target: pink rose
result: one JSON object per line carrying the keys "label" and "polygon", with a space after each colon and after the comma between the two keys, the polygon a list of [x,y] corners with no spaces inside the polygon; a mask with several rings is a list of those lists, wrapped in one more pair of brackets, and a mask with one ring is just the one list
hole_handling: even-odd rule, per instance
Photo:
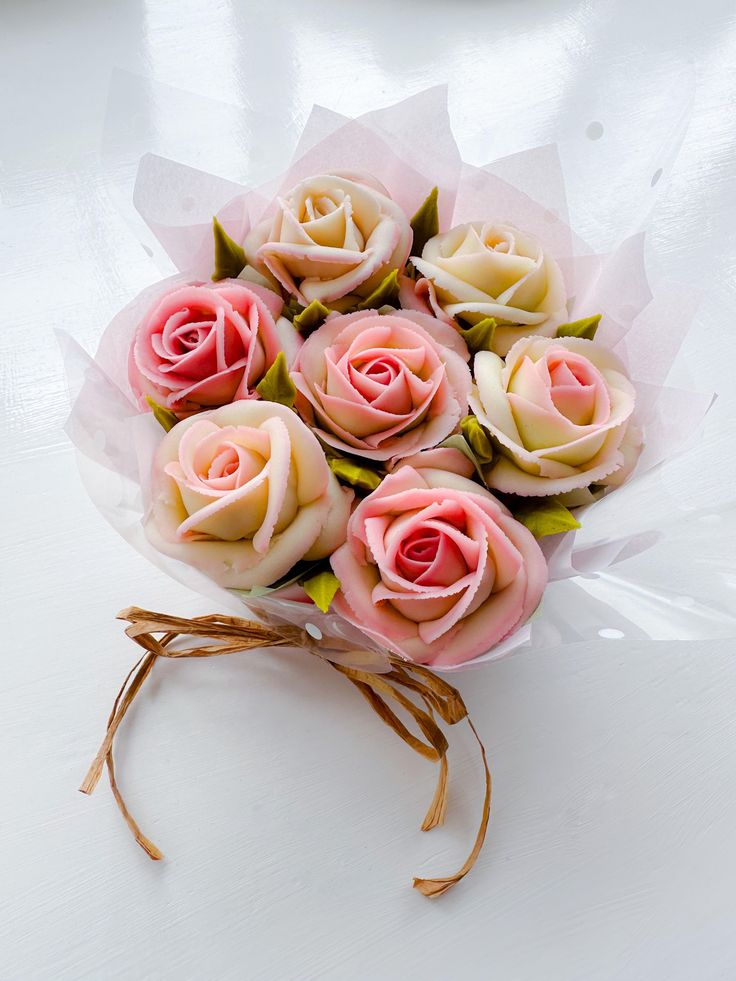
{"label": "pink rose", "polygon": [[409,454],[437,444],[453,430],[462,416],[466,414],[471,383],[467,348],[456,331],[428,316],[405,311],[384,315],[371,310],[347,315],[333,315],[306,340],[297,357],[292,376],[297,389],[297,409],[323,441],[341,451],[379,461]]}
{"label": "pink rose", "polygon": [[489,430],[501,452],[485,475],[488,484],[499,491],[526,496],[555,495],[574,491],[594,483],[612,482],[633,468],[641,444],[640,433],[630,422],[635,403],[635,391],[620,360],[607,348],[591,340],[569,337],[562,338],[528,337],[515,342],[505,361],[488,351],[477,354],[474,362],[476,389],[470,400],[477,418]]}
{"label": "pink rose", "polygon": [[145,528],[149,539],[158,550],[197,568],[223,586],[243,589],[269,585],[287,573],[299,560],[325,558],[344,541],[353,492],[339,486],[316,439],[293,411],[279,404],[255,400],[244,400],[188,418],[174,426],[161,442],[153,465],[151,514]]}
{"label": "pink rose", "polygon": [[274,321],[283,306],[281,299],[263,287],[231,279],[212,284],[188,284],[175,287],[162,296],[137,328],[130,355],[129,375],[132,388],[141,401],[146,396],[174,411],[179,417],[253,396],[253,389],[273,362],[282,347]]}
{"label": "pink rose", "polygon": [[275,215],[258,224],[245,239],[244,247],[248,263],[269,277],[305,305],[314,299],[329,304],[349,295],[358,299],[369,296],[391,270],[403,267],[409,254],[412,236],[409,220],[398,205],[391,199],[385,187],[369,174],[321,174],[304,180],[277,201]]}
{"label": "pink rose", "polygon": [[465,477],[431,468],[402,467],[384,479],[380,486],[359,504],[350,518],[346,542],[330,559],[341,586],[332,608],[392,651],[419,663],[450,665],[468,661],[484,653],[524,623],[539,604],[548,576],[544,557],[533,535],[510,515],[509,511],[485,489]]}

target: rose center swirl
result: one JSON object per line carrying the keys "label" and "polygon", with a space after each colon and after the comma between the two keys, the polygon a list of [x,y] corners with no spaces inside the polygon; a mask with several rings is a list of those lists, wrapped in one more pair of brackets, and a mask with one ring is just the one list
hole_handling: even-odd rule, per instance
{"label": "rose center swirl", "polygon": [[209,313],[201,311],[187,311],[187,319],[171,330],[168,336],[168,349],[171,356],[179,356],[184,355],[199,347],[208,337],[214,325],[214,321]]}
{"label": "rose center swirl", "polygon": [[377,358],[373,360],[357,366],[358,370],[367,377],[380,384],[387,386],[396,379],[401,372],[401,368],[396,359],[388,357]]}
{"label": "rose center swirl", "polygon": [[467,574],[468,568],[460,550],[453,540],[437,528],[418,528],[407,535],[401,543],[396,555],[396,568],[404,578],[419,585],[443,587],[452,584]]}
{"label": "rose center swirl", "polygon": [[266,462],[260,454],[236,444],[228,442],[218,447],[209,462],[204,465],[200,473],[200,478],[213,489],[221,491],[234,490],[244,485],[259,474]]}

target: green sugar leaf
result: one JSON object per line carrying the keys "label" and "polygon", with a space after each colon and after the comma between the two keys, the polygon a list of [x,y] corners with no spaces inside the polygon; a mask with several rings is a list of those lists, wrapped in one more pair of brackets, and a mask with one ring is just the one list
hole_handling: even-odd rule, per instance
{"label": "green sugar leaf", "polygon": [[246,265],[246,259],[244,251],[226,232],[216,217],[213,216],[214,254],[215,269],[211,278],[214,282],[229,278],[237,278]]}
{"label": "green sugar leaf", "polygon": [[377,309],[385,305],[397,306],[398,301],[399,289],[398,276],[398,270],[394,269],[388,274],[377,288],[366,298],[359,303],[355,308],[356,312],[371,309]]}
{"label": "green sugar leaf", "polygon": [[300,309],[293,317],[292,323],[294,327],[302,336],[307,337],[322,324],[331,310],[319,301],[315,299],[305,308]]}
{"label": "green sugar leaf", "polygon": [[560,325],[557,329],[556,333],[556,337],[578,337],[586,339],[593,340],[600,321],[602,316],[601,313],[593,316]]}
{"label": "green sugar leaf", "polygon": [[482,465],[489,465],[493,459],[493,448],[488,433],[473,414],[463,418],[460,424],[462,435],[472,450],[478,463]]}
{"label": "green sugar leaf", "polygon": [[381,482],[381,475],[370,469],[344,457],[329,457],[328,463],[332,471],[341,482],[365,491],[371,492],[377,488]]}
{"label": "green sugar leaf", "polygon": [[327,613],[336,593],[340,587],[340,581],[332,571],[323,571],[314,576],[303,581],[301,585],[308,596],[323,613]]}
{"label": "green sugar leaf", "polygon": [[410,221],[413,234],[412,255],[420,257],[427,242],[439,233],[438,195],[438,187],[435,186]]}
{"label": "green sugar leaf", "polygon": [[497,323],[494,317],[489,317],[483,319],[473,326],[466,328],[460,327],[459,331],[472,356],[481,351],[491,351],[494,336]]}
{"label": "green sugar leaf", "polygon": [[294,404],[296,393],[296,389],[289,373],[286,358],[283,352],[279,352],[275,360],[263,378],[256,387],[256,391],[264,401],[276,402],[291,408]]}
{"label": "green sugar leaf", "polygon": [[552,498],[524,502],[516,509],[512,509],[515,518],[529,529],[536,538],[552,535],[580,528],[580,524],[566,507]]}
{"label": "green sugar leaf", "polygon": [[285,302],[282,311],[282,316],[286,317],[289,321],[293,323],[295,317],[306,309],[306,308],[299,303],[294,297],[289,297]]}
{"label": "green sugar leaf", "polygon": [[153,415],[156,420],[166,432],[169,432],[179,421],[176,415],[170,410],[160,405],[147,395],[146,401],[150,407]]}

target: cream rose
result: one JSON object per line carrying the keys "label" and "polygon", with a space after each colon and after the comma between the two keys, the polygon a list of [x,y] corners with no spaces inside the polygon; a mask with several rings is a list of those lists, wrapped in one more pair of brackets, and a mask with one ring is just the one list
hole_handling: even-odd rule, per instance
{"label": "cream rose", "polygon": [[491,316],[498,322],[493,341],[493,351],[503,357],[517,339],[527,335],[553,336],[557,326],[566,320],[566,294],[561,270],[556,262],[533,236],[505,224],[474,222],[457,226],[449,231],[435,236],[427,242],[420,257],[411,256],[411,260],[421,277],[416,283],[406,282],[402,294],[402,305],[430,311],[448,323],[460,318],[471,325]]}
{"label": "cream rose", "polygon": [[275,215],[257,225],[246,238],[244,247],[248,263],[277,282],[287,292],[306,305],[313,300],[331,304],[346,296],[367,297],[382,281],[391,270],[403,267],[409,254],[412,232],[406,215],[391,199],[386,189],[369,174],[327,174],[311,177],[301,182],[277,201]]}
{"label": "cream rose", "polygon": [[615,482],[618,471],[629,472],[635,461],[640,440],[631,418],[635,403],[635,391],[620,360],[611,351],[596,342],[580,338],[525,337],[512,346],[505,361],[491,352],[477,353],[474,364],[476,385],[470,401],[477,418],[490,432],[501,452],[485,476],[489,485],[499,491],[526,496],[544,496],[565,493],[603,481]]}
{"label": "cream rose", "polygon": [[199,569],[223,586],[244,589],[272,584],[300,560],[326,557],[344,541],[353,492],[341,487],[331,472],[317,439],[290,409],[276,403],[245,400],[180,421],[163,439],[153,462],[152,509],[145,528],[149,539],[157,549]]}

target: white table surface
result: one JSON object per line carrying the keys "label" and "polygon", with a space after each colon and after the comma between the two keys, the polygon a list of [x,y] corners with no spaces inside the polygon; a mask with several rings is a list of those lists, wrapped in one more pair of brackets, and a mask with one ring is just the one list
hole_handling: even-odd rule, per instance
{"label": "white table surface", "polygon": [[[289,151],[314,101],[353,115],[447,80],[454,128],[464,157],[475,163],[559,137],[583,145],[590,122],[602,122],[601,154],[610,151],[608,122],[630,117],[630,145],[646,146],[655,100],[675,96],[683,71],[696,79],[691,124],[650,222],[662,269],[705,288],[705,300],[685,356],[694,382],[722,391],[715,422],[734,415],[734,303],[736,299],[736,13],[731,2],[508,0],[490,2],[285,0],[277,4],[203,0],[3,0],[0,9],[0,277],[3,318],[2,536],[3,658],[0,682],[0,978],[4,981],[218,981],[224,979],[403,981],[711,981],[736,977],[736,709],[736,668],[733,641],[598,642],[517,656],[460,678],[459,684],[488,748],[495,779],[491,832],[477,867],[463,885],[433,904],[410,889],[411,875],[450,872],[465,856],[479,810],[479,770],[471,739],[458,732],[452,748],[452,804],[447,826],[423,836],[417,828],[433,787],[434,771],[382,727],[343,680],[308,658],[259,656],[158,665],[119,742],[120,778],[135,814],[167,858],[151,863],[129,838],[105,782],[90,800],[75,791],[100,738],[112,696],[134,656],[113,614],[130,603],[187,615],[209,612],[208,604],[149,565],[110,530],[85,496],[62,424],[68,404],[53,327],[68,329],[91,349],[110,316],[159,274],[109,197],[111,182],[128,180],[127,159],[99,155],[112,66],[248,110],[268,145],[201,145],[193,133],[187,160],[233,179],[259,178]],[[734,488],[733,446],[724,442],[716,471],[686,493],[715,498]],[[151,112],[142,136],[155,150],[182,144],[181,121]],[[722,541],[723,572],[733,575],[733,542]]]}

